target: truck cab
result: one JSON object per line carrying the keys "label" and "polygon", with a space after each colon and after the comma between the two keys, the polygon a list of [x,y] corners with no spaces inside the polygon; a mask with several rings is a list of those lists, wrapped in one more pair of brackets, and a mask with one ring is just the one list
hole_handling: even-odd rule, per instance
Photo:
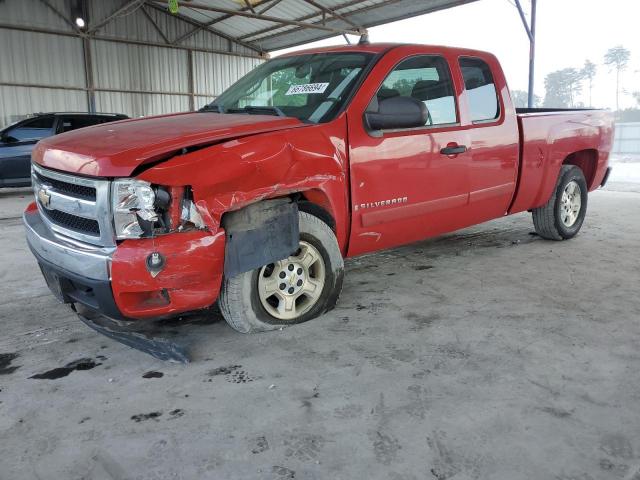
{"label": "truck cab", "polygon": [[53,292],[64,302],[82,304],[108,317],[130,320],[165,317],[209,307],[217,301],[228,324],[242,333],[261,331],[310,320],[335,306],[343,283],[344,258],[406,244],[510,214],[531,210],[537,233],[552,240],[570,239],[580,231],[586,211],[587,193],[605,183],[614,124],[609,113],[602,111],[515,110],[500,64],[492,54],[474,50],[422,45],[372,44],[317,49],[289,54],[264,63],[198,112],[126,120],[69,133],[39,142],[34,151],[32,175],[36,199],[24,214],[28,241]]}

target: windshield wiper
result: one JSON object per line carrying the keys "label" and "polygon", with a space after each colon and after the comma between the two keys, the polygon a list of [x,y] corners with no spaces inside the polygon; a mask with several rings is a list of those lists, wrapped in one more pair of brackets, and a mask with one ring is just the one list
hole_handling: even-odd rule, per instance
{"label": "windshield wiper", "polygon": [[265,114],[286,117],[284,113],[280,108],[273,106],[266,106],[248,105],[241,108],[230,108],[226,109],[226,113],[236,113],[259,114]]}

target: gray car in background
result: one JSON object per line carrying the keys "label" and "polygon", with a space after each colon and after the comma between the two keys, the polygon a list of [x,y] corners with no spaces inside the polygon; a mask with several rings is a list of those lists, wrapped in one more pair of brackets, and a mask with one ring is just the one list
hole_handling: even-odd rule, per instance
{"label": "gray car in background", "polygon": [[31,182],[30,166],[31,162],[31,153],[36,143],[40,140],[47,137],[81,128],[128,118],[126,115],[120,114],[90,113],[41,113],[15,123],[0,131],[0,187],[12,187],[29,186]]}

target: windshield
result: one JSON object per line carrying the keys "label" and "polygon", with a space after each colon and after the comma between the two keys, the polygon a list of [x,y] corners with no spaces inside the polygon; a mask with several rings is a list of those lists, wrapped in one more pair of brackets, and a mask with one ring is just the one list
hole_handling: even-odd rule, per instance
{"label": "windshield", "polygon": [[340,111],[373,55],[366,53],[321,53],[278,58],[269,61],[256,68],[224,92],[213,102],[202,109],[206,111],[216,111],[222,113],[268,114],[295,117],[305,122],[318,123],[329,121]]}

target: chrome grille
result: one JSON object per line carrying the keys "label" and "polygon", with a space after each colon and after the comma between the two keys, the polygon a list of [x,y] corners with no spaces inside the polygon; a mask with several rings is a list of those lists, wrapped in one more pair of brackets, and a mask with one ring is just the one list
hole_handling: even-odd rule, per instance
{"label": "chrome grille", "polygon": [[34,173],[40,182],[45,182],[49,185],[57,192],[68,195],[93,201],[96,201],[96,189],[92,187],[65,182],[57,179],[44,177],[36,172]]}
{"label": "chrome grille", "polygon": [[41,215],[46,224],[55,232],[71,238],[95,245],[106,246],[111,246],[115,245],[110,206],[110,182],[106,180],[87,178],[54,171],[33,164],[32,169],[32,181],[37,205]]}
{"label": "chrome grille", "polygon": [[96,220],[88,219],[70,214],[57,210],[50,210],[44,209],[45,216],[57,224],[80,233],[88,233],[92,235],[99,236],[100,234],[99,224]]}

